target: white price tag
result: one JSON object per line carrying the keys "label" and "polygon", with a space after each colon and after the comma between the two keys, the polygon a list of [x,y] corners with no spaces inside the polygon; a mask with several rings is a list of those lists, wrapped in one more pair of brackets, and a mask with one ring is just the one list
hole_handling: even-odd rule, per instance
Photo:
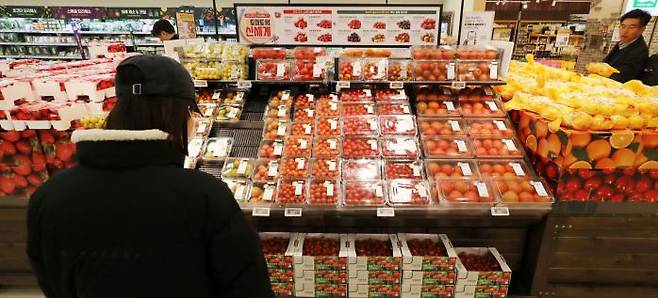
{"label": "white price tag", "polygon": [[305,167],[305,162],[306,162],[304,158],[297,158],[296,161],[297,165],[297,169],[299,170],[303,170]]}
{"label": "white price tag", "polygon": [[536,191],[536,192],[539,196],[546,197],[548,196],[548,194],[542,183],[538,181],[531,181],[531,183],[534,187]]}
{"label": "white price tag", "polygon": [[389,88],[392,89],[400,89],[404,88],[404,83],[400,81],[391,81],[389,84]]}
{"label": "white price tag", "polygon": [[375,140],[368,140],[367,143],[370,144],[371,150],[377,150],[377,141]]}
{"label": "white price tag", "polygon": [[231,119],[236,117],[240,110],[236,107],[232,107],[227,114],[227,118]]}
{"label": "white price tag", "polygon": [[509,139],[502,139],[502,142],[505,143],[506,147],[509,151],[516,151],[518,150],[513,140]]}
{"label": "white price tag", "polygon": [[302,215],[302,208],[285,208],[284,211],[284,216],[287,217],[301,217]]}
{"label": "white price tag", "polygon": [[413,190],[411,189],[406,188],[402,187],[398,187],[394,189],[393,193],[389,194],[389,197],[392,202],[398,203],[402,203],[411,202],[413,194]]}
{"label": "white price tag", "polygon": [[241,184],[238,184],[236,187],[236,188],[234,196],[237,200],[241,200],[242,199],[244,195],[244,191],[246,186]]}
{"label": "white price tag", "polygon": [[252,216],[257,217],[269,217],[270,215],[270,208],[253,208],[252,211]]}
{"label": "white price tag", "polygon": [[212,96],[213,101],[214,100],[216,100],[220,99],[221,93],[219,91],[215,91]]}
{"label": "white price tag", "polygon": [[395,212],[394,208],[377,208],[377,216],[380,217],[393,217],[395,216]]}
{"label": "white price tag", "polygon": [[451,112],[455,111],[455,107],[453,102],[451,101],[445,101],[442,103],[446,106],[447,110]]}
{"label": "white price tag", "polygon": [[293,182],[294,189],[295,187],[294,194],[295,196],[299,196],[303,194],[303,187],[304,183],[302,182]]}
{"label": "white price tag", "polygon": [[372,105],[368,104],[366,105],[365,105],[367,113],[368,114],[374,114],[374,107]]}
{"label": "white price tag", "polygon": [[506,131],[507,129],[507,128],[504,122],[500,120],[493,120],[493,121],[496,126],[498,130],[502,131]]}
{"label": "white price tag", "polygon": [[446,64],[447,72],[447,79],[450,80],[454,80],[455,78],[455,63],[453,62]]}
{"label": "white price tag", "polygon": [[[338,97],[337,95],[332,93],[331,95],[330,93],[330,97],[332,101],[338,101]],[[346,82],[344,81],[341,81],[338,83],[342,82]],[[350,83],[348,82],[347,82],[348,84]]]}
{"label": "white price tag", "polygon": [[330,119],[327,121],[331,124],[330,125],[331,130],[336,130],[337,128],[337,121],[332,119]]}
{"label": "white price tag", "polygon": [[467,149],[465,141],[461,140],[454,140],[455,144],[456,143],[459,152],[467,152]]}
{"label": "white price tag", "polygon": [[215,109],[210,107],[205,110],[204,115],[206,117],[212,117],[214,110]]}
{"label": "white price tag", "polygon": [[332,171],[336,171],[336,162],[334,161],[325,161],[328,163],[328,167],[329,171],[334,172]]}
{"label": "white price tag", "polygon": [[275,188],[276,187],[266,187],[264,191],[263,198],[264,201],[272,201],[273,199]]}
{"label": "white price tag", "polygon": [[470,176],[473,174],[469,163],[462,162],[458,162],[458,166],[459,166],[461,170],[463,175],[466,176]]}
{"label": "white price tag", "polygon": [[491,101],[487,101],[485,102],[491,111],[498,111],[498,108],[495,102]]}
{"label": "white price tag", "polygon": [[288,101],[290,98],[290,91],[287,90],[283,92],[281,99],[283,101]]}
{"label": "white price tag", "polygon": [[306,94],[307,99],[309,103],[313,103],[314,101],[314,95],[312,94]]}
{"label": "white price tag", "polygon": [[368,123],[369,123],[370,130],[377,130],[377,124],[376,120],[371,118],[372,119],[368,119]]}
{"label": "white price tag", "polygon": [[276,67],[276,71],[275,76],[279,78],[284,76],[285,74],[285,64],[281,63],[277,63]]}
{"label": "white price tag", "polygon": [[494,216],[508,216],[510,215],[508,207],[498,206],[494,207],[491,207],[491,215]]}
{"label": "white price tag", "polygon": [[286,125],[284,123],[280,122],[279,122],[277,130],[277,135],[280,136],[284,136],[286,132]]}
{"label": "white price tag", "polygon": [[250,89],[252,87],[252,83],[253,82],[244,80],[240,80],[238,81],[237,82],[237,87],[240,89]]}
{"label": "white price tag", "polygon": [[402,109],[404,114],[409,114],[410,112],[409,108],[406,104],[402,104],[401,106],[400,104],[401,109]]}
{"label": "white price tag", "polygon": [[374,185],[375,191],[375,195],[378,197],[383,197],[383,187],[380,185],[376,185],[375,187]]}
{"label": "white price tag", "polygon": [[326,181],[325,180],[324,185],[326,188],[326,195],[329,196],[334,196],[334,184],[328,181]]}
{"label": "white price tag", "polygon": [[328,139],[327,141],[329,145],[329,148],[332,150],[336,150],[337,146],[337,140],[335,139]]}
{"label": "white price tag", "polygon": [[421,176],[421,170],[419,166],[413,164],[409,166],[412,170],[413,174],[414,177],[418,177]]}
{"label": "white price tag", "polygon": [[298,141],[300,149],[306,149],[308,144],[306,143],[308,143],[306,139],[300,139],[302,138],[298,139]]}
{"label": "white price tag", "polygon": [[207,122],[203,121],[204,122],[199,122],[199,127],[198,125],[197,133],[202,134],[204,133],[207,127]]}
{"label": "white price tag", "polygon": [[312,109],[306,109],[307,116],[310,118],[312,118],[314,115],[314,110]]}
{"label": "white price tag", "polygon": [[428,197],[428,193],[427,190],[424,185],[420,184],[416,185],[415,184],[415,188],[421,198],[426,198]]}
{"label": "white price tag", "polygon": [[321,75],[322,71],[322,67],[318,63],[314,63],[316,64],[313,64],[312,74],[313,78],[319,78]]}
{"label": "white price tag", "polygon": [[483,198],[489,197],[488,189],[487,188],[485,183],[481,182],[475,182],[476,187],[478,191],[479,196]]}
{"label": "white price tag", "polygon": [[386,69],[387,59],[383,59],[378,62],[377,73],[377,78],[380,79],[384,78],[386,75]]}
{"label": "white price tag", "polygon": [[490,64],[490,73],[489,75],[491,80],[497,80],[498,78],[498,63],[495,61]]}
{"label": "white price tag", "polygon": [[280,106],[278,107],[277,116],[281,118],[282,118],[286,116],[287,109],[286,106]]}
{"label": "white price tag", "polygon": [[230,77],[231,80],[236,80],[238,78],[239,70],[237,66],[235,65],[234,64],[231,68]]}
{"label": "white price tag", "polygon": [[276,156],[280,156],[282,154],[283,144],[279,142],[275,142],[274,144],[273,153]]}
{"label": "white price tag", "polygon": [[370,89],[364,89],[365,97],[369,97],[368,98],[372,97],[372,94]]}
{"label": "white price tag", "polygon": [[304,133],[307,135],[310,135],[312,132],[312,125],[310,124],[303,124],[304,129]]}
{"label": "white price tag", "polygon": [[461,131],[461,129],[458,121],[454,120],[449,120],[449,122],[453,131]]}
{"label": "white price tag", "polygon": [[240,93],[239,91],[235,97],[235,101],[238,102],[242,102],[244,98],[244,92],[240,91]]}
{"label": "white price tag", "polygon": [[350,82],[348,81],[338,81],[337,84],[337,88],[338,90],[343,89],[350,88]]}
{"label": "white price tag", "polygon": [[525,173],[521,164],[514,162],[510,162],[509,165],[513,168],[513,172],[514,170],[516,176],[525,176]]}
{"label": "white price tag", "polygon": [[338,109],[338,105],[337,102],[330,102],[330,108],[332,111],[336,111]]}
{"label": "white price tag", "polygon": [[455,89],[462,89],[466,88],[466,82],[460,81],[454,81],[451,83],[451,87]]}
{"label": "white price tag", "polygon": [[357,62],[353,62],[353,71],[352,75],[355,76],[360,76],[361,74],[362,69],[360,68],[362,67],[360,62],[356,61]]}
{"label": "white price tag", "polygon": [[238,168],[237,170],[238,174],[242,175],[245,174],[247,169],[248,163],[247,161],[241,160],[239,163]]}
{"label": "white price tag", "polygon": [[274,161],[270,161],[268,164],[268,176],[270,177],[274,177],[278,175],[278,162]]}
{"label": "white price tag", "polygon": [[205,80],[195,80],[193,81],[194,87],[208,87],[208,82]]}

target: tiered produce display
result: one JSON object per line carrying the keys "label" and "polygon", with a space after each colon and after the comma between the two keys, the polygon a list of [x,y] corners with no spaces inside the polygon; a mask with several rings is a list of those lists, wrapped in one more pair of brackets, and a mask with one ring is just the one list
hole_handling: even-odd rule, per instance
{"label": "tiered produce display", "polygon": [[[513,112],[521,140],[531,154],[538,172],[549,180],[558,198],[565,201],[610,201],[614,202],[633,201],[655,202],[658,197],[658,191],[655,184],[658,173],[658,155],[656,151],[658,144],[658,113],[657,88],[645,86],[637,80],[622,84],[598,75],[583,76],[575,73],[543,66],[530,59],[529,63],[513,62],[507,86],[497,87],[506,102],[505,107]],[[589,65],[588,69],[608,76],[616,70],[605,65]]]}
{"label": "tiered produce display", "polygon": [[248,73],[247,58],[249,51],[248,47],[240,44],[222,43],[206,43],[196,45],[186,46],[180,50],[179,56],[183,65],[195,79],[204,80],[244,80],[248,78]]}

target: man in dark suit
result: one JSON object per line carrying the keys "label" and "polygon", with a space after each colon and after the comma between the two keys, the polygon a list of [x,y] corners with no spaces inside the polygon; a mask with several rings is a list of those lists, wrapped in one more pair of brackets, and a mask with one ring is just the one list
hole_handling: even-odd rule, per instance
{"label": "man in dark suit", "polygon": [[613,74],[610,78],[623,83],[640,77],[646,65],[649,50],[645,41],[642,35],[651,19],[651,15],[645,11],[639,9],[635,9],[628,12],[620,18],[620,40],[604,60],[608,64],[620,71],[620,73]]}

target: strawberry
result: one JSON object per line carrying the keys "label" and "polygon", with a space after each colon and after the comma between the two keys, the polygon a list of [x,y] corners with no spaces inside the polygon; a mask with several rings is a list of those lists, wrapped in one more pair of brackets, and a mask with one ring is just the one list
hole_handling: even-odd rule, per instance
{"label": "strawberry", "polygon": [[42,179],[38,175],[34,174],[27,176],[27,180],[29,183],[30,184],[36,187],[38,187],[43,183]]}
{"label": "strawberry", "polygon": [[61,160],[63,161],[67,161],[71,159],[74,153],[74,148],[72,148],[71,143],[62,143],[56,145],[56,157]]}
{"label": "strawberry", "polygon": [[45,158],[42,152],[34,152],[32,155],[32,163],[35,165],[42,165],[46,164]]}
{"label": "strawberry", "polygon": [[20,188],[24,188],[28,186],[28,182],[25,178],[25,177],[19,175],[15,175],[14,178],[14,180],[16,187]]}
{"label": "strawberry", "polygon": [[21,133],[21,137],[25,139],[35,138],[36,134],[34,130],[26,130],[22,132]]}
{"label": "strawberry", "polygon": [[1,191],[7,194],[13,194],[13,193],[15,190],[15,183],[13,179],[3,176],[1,177],[0,178],[0,191]]}
{"label": "strawberry", "polygon": [[41,172],[46,170],[46,164],[33,164],[32,166],[32,170],[35,172]]}
{"label": "strawberry", "polygon": [[23,140],[22,140],[15,143],[15,146],[18,151],[23,154],[27,154],[29,155],[32,151],[32,147],[27,141]]}
{"label": "strawberry", "polygon": [[55,142],[55,138],[49,131],[41,130],[39,132],[39,138],[43,144],[54,144]]}
{"label": "strawberry", "polygon": [[0,133],[0,137],[6,141],[14,143],[12,142],[14,142],[18,141],[21,137],[20,133],[16,131],[8,131]]}
{"label": "strawberry", "polygon": [[3,151],[4,155],[11,156],[15,155],[16,153],[16,149],[14,145],[12,143],[8,142],[5,141],[5,142],[0,143],[0,149]]}
{"label": "strawberry", "polygon": [[31,160],[28,156],[24,155],[17,155],[15,158],[16,165],[14,168],[14,172],[19,175],[26,176],[32,173],[32,164]]}

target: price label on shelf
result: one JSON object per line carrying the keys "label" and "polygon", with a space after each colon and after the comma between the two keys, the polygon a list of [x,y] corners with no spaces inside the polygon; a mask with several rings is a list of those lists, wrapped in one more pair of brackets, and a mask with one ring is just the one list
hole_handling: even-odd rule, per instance
{"label": "price label on shelf", "polygon": [[279,106],[277,112],[277,117],[282,118],[286,116],[287,109],[286,106]]}
{"label": "price label on shelf", "polygon": [[362,91],[364,91],[366,97],[372,97],[372,94],[370,89],[366,89]]}
{"label": "price label on shelf", "polygon": [[463,175],[466,176],[470,176],[473,174],[469,163],[463,162],[458,162],[458,166],[459,166],[461,170]]}
{"label": "price label on shelf", "polygon": [[410,112],[409,107],[405,104],[401,104],[400,106],[404,114],[409,114]]}
{"label": "price label on shelf", "polygon": [[442,103],[446,106],[447,110],[452,112],[455,111],[455,107],[453,102],[451,101],[445,101]]}
{"label": "price label on shelf", "polygon": [[449,120],[449,122],[453,131],[461,131],[461,129],[458,121],[454,120]]}
{"label": "price label on shelf", "polygon": [[310,118],[312,118],[314,115],[314,110],[312,109],[306,109],[307,116]]}
{"label": "price label on shelf", "polygon": [[456,143],[459,152],[467,152],[467,149],[465,141],[461,140],[454,140],[455,144]]}
{"label": "price label on shelf", "polygon": [[313,103],[314,101],[314,95],[312,94],[308,94],[307,92],[306,96],[309,103]]}
{"label": "price label on shelf", "polygon": [[276,161],[270,161],[268,164],[268,176],[273,177],[277,176],[278,174],[278,162]]}
{"label": "price label on shelf", "polygon": [[337,111],[338,107],[337,103],[335,102],[330,102],[330,109],[333,111]]}
{"label": "price label on shelf", "polygon": [[290,91],[286,90],[283,94],[281,100],[284,101],[288,101],[290,98]]}
{"label": "price label on shelf", "polygon": [[348,81],[338,81],[337,84],[337,90],[350,88],[350,82]]}
{"label": "price label on shelf", "polygon": [[484,198],[489,197],[488,189],[487,188],[485,183],[481,182],[475,182],[476,187],[478,191],[479,196]]}
{"label": "price label on shelf", "polygon": [[393,217],[395,216],[395,212],[394,208],[377,208],[377,216],[380,217]]}
{"label": "price label on shelf", "polygon": [[421,176],[421,170],[419,166],[413,164],[409,166],[412,170],[414,178],[415,177]]}
{"label": "price label on shelf", "polygon": [[276,77],[284,77],[285,73],[285,64],[281,63],[277,63],[276,66]]}
{"label": "price label on shelf", "polygon": [[496,207],[491,207],[491,215],[494,216],[509,216],[510,214],[509,209],[508,207],[498,206],[494,206]]}
{"label": "price label on shelf", "polygon": [[391,81],[389,84],[389,88],[392,89],[403,89],[404,87],[404,83],[400,81]]}
{"label": "price label on shelf", "polygon": [[485,102],[491,111],[498,111],[498,108],[495,102],[491,101],[487,101]]}
{"label": "price label on shelf", "polygon": [[462,89],[466,88],[466,82],[462,81],[454,81],[451,83],[451,87],[454,89]]}
{"label": "price label on shelf", "polygon": [[548,196],[548,194],[542,183],[539,181],[531,181],[531,183],[534,187],[536,191],[536,192],[539,196],[546,197]]}
{"label": "price label on shelf", "polygon": [[377,120],[373,119],[368,119],[368,123],[371,131],[372,129],[373,131],[377,129]]}
{"label": "price label on shelf", "polygon": [[213,101],[214,100],[216,100],[220,99],[221,94],[220,91],[215,91],[212,96]]}
{"label": "price label on shelf", "polygon": [[234,198],[243,198],[244,194],[244,193],[246,186],[241,184],[238,184],[236,188],[234,196],[236,197]]}
{"label": "price label on shelf", "polygon": [[[337,95],[332,93],[333,94],[330,94],[331,101],[335,101],[334,102],[338,101],[338,97]],[[344,81],[339,81],[338,83],[342,82],[346,82]],[[347,82],[348,84],[350,83],[348,82]]]}
{"label": "price label on shelf", "polygon": [[367,114],[373,114],[374,112],[374,107],[371,105],[370,104],[366,104],[365,106],[366,108]]}
{"label": "price label on shelf", "polygon": [[237,81],[237,87],[240,89],[248,89],[252,88],[252,82],[247,80],[241,80]]}
{"label": "price label on shelf", "polygon": [[284,216],[287,217],[301,217],[302,215],[302,208],[285,208],[284,211]]}
{"label": "price label on shelf", "polygon": [[493,121],[496,126],[498,130],[505,131],[507,130],[507,128],[504,121],[499,120],[493,120]]}
{"label": "price label on shelf", "polygon": [[525,173],[521,165],[521,164],[514,162],[510,162],[509,165],[513,168],[513,172],[514,170],[516,176],[525,176]]}
{"label": "price label on shelf", "polygon": [[193,80],[194,87],[198,87],[202,88],[204,87],[208,87],[208,82],[205,80]]}
{"label": "price label on shelf", "polygon": [[257,217],[269,217],[270,215],[270,208],[253,208],[252,211],[252,216]]}

